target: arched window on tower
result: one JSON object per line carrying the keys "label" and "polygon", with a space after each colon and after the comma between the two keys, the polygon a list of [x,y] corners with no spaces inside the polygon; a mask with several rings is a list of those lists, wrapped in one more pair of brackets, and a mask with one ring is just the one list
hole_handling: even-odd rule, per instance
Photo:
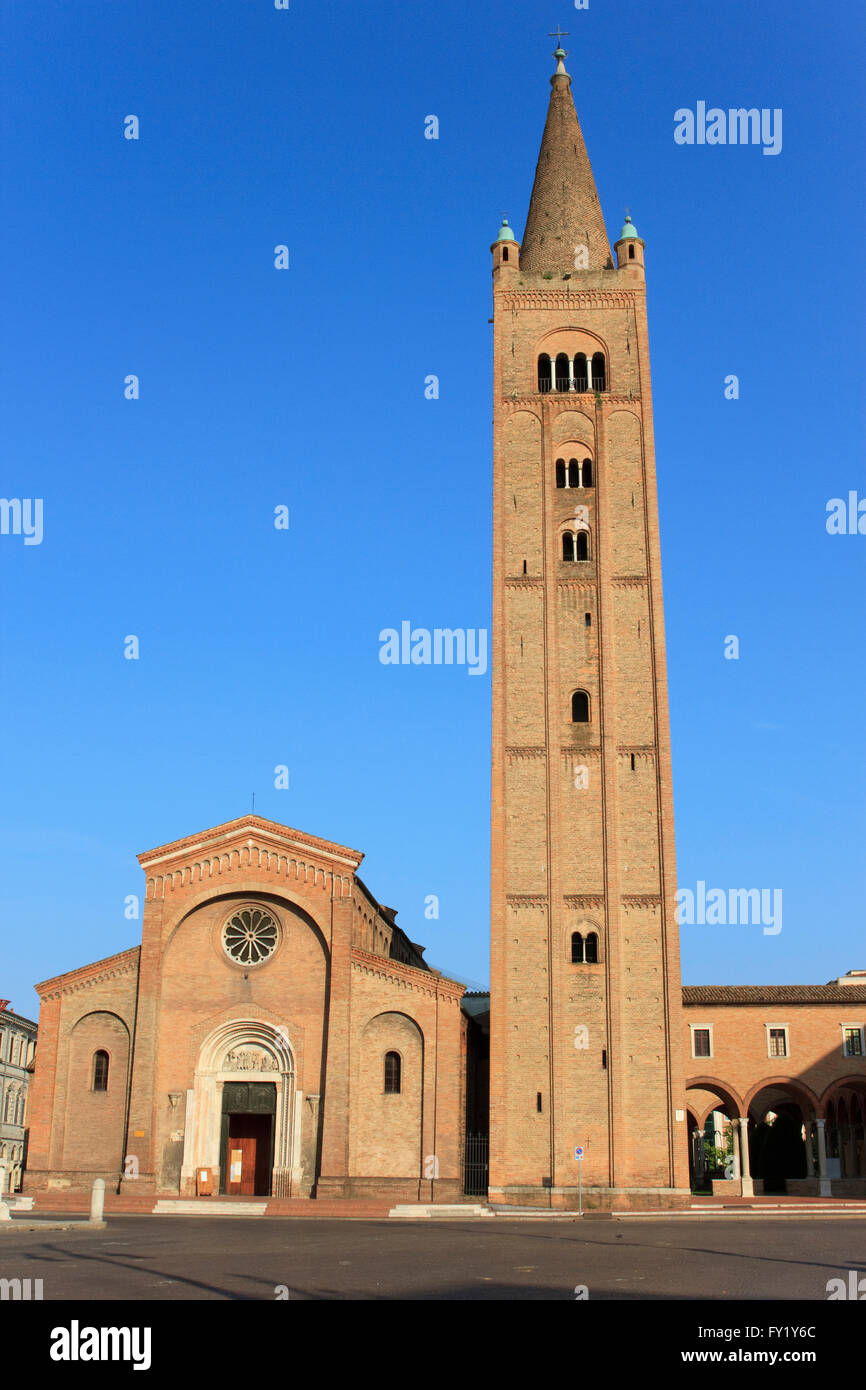
{"label": "arched window on tower", "polygon": [[587,935],[585,945],[585,961],[589,964],[594,964],[598,963],[598,937],[596,933],[592,932]]}
{"label": "arched window on tower", "polygon": [[569,361],[568,357],[565,353],[561,353],[556,356],[555,365],[555,376],[556,380],[555,389],[558,391],[567,391],[569,388]]}
{"label": "arched window on tower", "polygon": [[564,459],[556,459],[556,488],[566,488],[566,467]]}
{"label": "arched window on tower", "polygon": [[587,358],[585,353],[577,353],[574,358],[574,388],[576,392],[586,392],[587,388]]}
{"label": "arched window on tower", "polygon": [[538,390],[541,392],[546,392],[551,390],[551,360],[549,354],[541,354],[538,358]]}
{"label": "arched window on tower", "polygon": [[573,932],[571,936],[571,963],[584,963],[584,944],[582,935],[578,932]]}
{"label": "arched window on tower", "polygon": [[573,693],[572,698],[572,722],[579,723],[590,722],[590,710],[589,697],[587,691],[579,690]]}
{"label": "arched window on tower", "polygon": [[574,558],[578,561],[585,561],[589,559],[589,532],[586,530],[580,530],[576,536],[576,546]]}
{"label": "arched window on tower", "polygon": [[92,1079],[91,1090],[96,1091],[107,1091],[109,1067],[109,1054],[103,1050],[97,1050],[93,1056]]}
{"label": "arched window on tower", "polygon": [[562,561],[571,562],[575,560],[575,552],[574,537],[573,533],[566,531],[562,537]]}
{"label": "arched window on tower", "polygon": [[582,477],[582,486],[590,489],[593,485],[592,462],[588,457],[583,460]]}
{"label": "arched window on tower", "polygon": [[384,1091],[388,1094],[396,1094],[401,1092],[401,1058],[398,1052],[390,1051],[385,1054],[384,1065]]}
{"label": "arched window on tower", "polygon": [[603,353],[599,352],[592,355],[592,386],[594,390],[602,391],[606,390],[606,382],[605,359]]}
{"label": "arched window on tower", "polygon": [[568,471],[568,484],[569,488],[576,488],[580,486],[580,472],[578,460],[574,458],[569,460]]}

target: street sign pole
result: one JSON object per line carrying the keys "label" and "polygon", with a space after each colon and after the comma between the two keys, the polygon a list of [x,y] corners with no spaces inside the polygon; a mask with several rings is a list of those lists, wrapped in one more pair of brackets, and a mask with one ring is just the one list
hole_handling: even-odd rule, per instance
{"label": "street sign pole", "polygon": [[582,1163],[584,1155],[584,1146],[575,1146],[574,1155],[578,1165],[578,1214],[582,1217]]}

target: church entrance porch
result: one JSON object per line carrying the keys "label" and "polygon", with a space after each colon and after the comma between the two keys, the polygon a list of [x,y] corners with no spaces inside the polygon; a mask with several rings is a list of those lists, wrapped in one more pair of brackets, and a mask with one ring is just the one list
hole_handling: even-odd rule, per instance
{"label": "church entrance porch", "polygon": [[220,1193],[225,1195],[272,1196],[272,1179],[274,1144],[274,1118],[276,1111],[276,1088],[274,1083],[249,1082],[245,1083],[230,1082],[223,1085],[220,1157]]}

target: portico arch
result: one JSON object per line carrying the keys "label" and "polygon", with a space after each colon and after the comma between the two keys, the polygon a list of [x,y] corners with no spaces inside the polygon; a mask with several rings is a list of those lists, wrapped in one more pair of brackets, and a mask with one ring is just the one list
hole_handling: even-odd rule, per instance
{"label": "portico arch", "polygon": [[224,1024],[212,1032],[202,1044],[196,1066],[192,1091],[188,1092],[183,1161],[181,1175],[183,1190],[194,1191],[196,1169],[201,1168],[219,1169],[220,1160],[220,1134],[223,1086],[228,1082],[270,1082],[275,1084],[274,1142],[271,1196],[295,1195],[302,1176],[300,1164],[300,1107],[303,1095],[296,1090],[294,1053],[286,1028],[250,1018],[240,1018]]}

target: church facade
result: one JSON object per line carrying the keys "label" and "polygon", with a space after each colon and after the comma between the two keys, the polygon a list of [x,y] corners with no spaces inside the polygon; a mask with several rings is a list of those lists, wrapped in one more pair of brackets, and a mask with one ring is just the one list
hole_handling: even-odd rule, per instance
{"label": "church facade", "polygon": [[147,880],[141,946],[41,984],[39,1052],[31,1109],[27,1190],[88,1187],[96,1176],[123,1190],[192,1196],[201,1190],[248,1196],[388,1196],[398,1200],[444,1200],[459,1195],[467,1021],[459,1006],[464,987],[427,967],[420,949],[397,927],[394,911],[378,903],[357,875],[361,853],[251,815],[140,855]]}
{"label": "church facade", "polygon": [[251,815],[141,854],[147,884],[140,946],[40,984],[39,1044],[30,1104],[26,1191],[84,1190],[99,1176],[116,1190],[170,1196],[375,1197],[442,1203],[482,1195],[503,1206],[574,1207],[579,1177],[586,1206],[647,1209],[687,1205],[693,1185],[711,1181],[741,1196],[786,1181],[804,1193],[866,1195],[866,972],[856,971],[826,986],[682,988],[677,924],[672,782],[643,243],[629,217],[610,247],[561,49],[557,49],[548,114],[522,244],[505,221],[493,246],[494,402],[491,994],[477,995],[437,973],[359,878],[360,852]]}

